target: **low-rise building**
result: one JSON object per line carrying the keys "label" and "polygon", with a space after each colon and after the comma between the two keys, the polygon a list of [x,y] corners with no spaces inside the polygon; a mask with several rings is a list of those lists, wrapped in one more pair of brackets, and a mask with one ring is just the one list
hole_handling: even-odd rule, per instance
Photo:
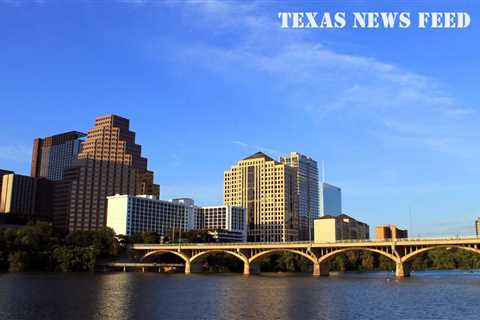
{"label": "low-rise building", "polygon": [[375,239],[378,240],[395,239],[408,238],[408,231],[405,229],[399,229],[394,225],[380,225],[375,227],[375,235],[376,233]]}
{"label": "low-rise building", "polygon": [[240,207],[224,205],[217,206],[197,207],[195,215],[195,229],[201,229],[210,230],[214,232],[219,241],[246,241],[247,236],[246,217],[246,209]]}
{"label": "low-rise building", "polygon": [[215,241],[216,242],[245,242],[246,237],[243,233],[235,231],[231,231],[223,229],[215,229],[213,230],[208,230],[207,232]]}
{"label": "low-rise building", "polygon": [[170,235],[170,232],[178,233],[194,229],[208,230],[219,241],[246,241],[246,209],[227,205],[203,207],[197,207],[191,198],[181,198],[168,201],[160,200],[153,196],[114,195],[107,198],[107,226],[112,228],[118,234],[130,236],[139,232],[155,232],[162,236]]}
{"label": "low-rise building", "polygon": [[333,242],[341,240],[369,239],[369,228],[368,224],[359,221],[345,214],[343,214],[336,216],[329,216],[329,215],[321,217],[315,220],[314,225],[314,241],[318,243],[325,242]]}
{"label": "low-rise building", "polygon": [[164,237],[169,232],[181,232],[191,230],[193,227],[194,206],[180,201],[185,199],[178,199],[170,201],[160,200],[153,196],[141,195],[137,196],[129,195],[117,195],[107,197],[107,226],[113,229],[116,234],[130,236],[139,232],[155,232]]}

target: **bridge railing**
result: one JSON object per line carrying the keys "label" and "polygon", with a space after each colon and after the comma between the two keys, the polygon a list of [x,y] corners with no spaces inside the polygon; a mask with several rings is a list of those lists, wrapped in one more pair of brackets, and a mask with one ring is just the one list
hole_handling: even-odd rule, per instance
{"label": "bridge railing", "polygon": [[451,240],[463,240],[480,239],[478,236],[457,236],[455,237],[436,237],[408,238],[386,239],[363,239],[341,240],[330,242],[297,241],[283,242],[220,242],[198,243],[159,243],[151,244],[135,243],[133,246],[137,245],[145,247],[158,247],[159,245],[167,247],[179,247],[186,246],[190,247],[194,246],[198,247],[207,246],[232,246],[267,245],[265,246],[278,244],[281,245],[290,244],[299,244],[301,245],[310,244],[314,245],[325,244],[354,243],[368,243],[391,242],[393,243],[398,242],[426,241]]}

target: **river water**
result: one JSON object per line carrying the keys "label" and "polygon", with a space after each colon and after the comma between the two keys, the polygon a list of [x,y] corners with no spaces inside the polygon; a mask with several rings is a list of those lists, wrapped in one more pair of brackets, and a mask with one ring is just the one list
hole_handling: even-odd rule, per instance
{"label": "river water", "polygon": [[480,319],[480,272],[456,271],[437,271],[433,272],[418,272],[410,278],[398,282],[389,273],[371,273],[335,275],[327,278],[317,278],[304,274],[266,274],[251,276],[232,274],[193,274],[123,273],[90,274],[86,273],[54,273],[0,274],[0,319],[69,319],[271,319],[430,319],[434,320],[445,319]]}

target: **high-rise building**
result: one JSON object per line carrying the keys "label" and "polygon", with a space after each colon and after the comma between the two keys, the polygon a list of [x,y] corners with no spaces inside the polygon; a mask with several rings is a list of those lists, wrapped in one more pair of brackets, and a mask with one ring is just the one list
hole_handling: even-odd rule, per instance
{"label": "high-rise building", "polygon": [[480,217],[476,219],[475,224],[476,236],[479,237],[480,237]]}
{"label": "high-rise building", "polygon": [[299,240],[312,240],[313,236],[313,222],[319,215],[319,195],[318,166],[316,161],[311,158],[297,152],[291,152],[291,153],[280,158],[281,163],[288,165],[297,169],[297,188],[298,204],[299,226]]}
{"label": "high-rise building", "polygon": [[0,213],[6,214],[17,217],[32,218],[51,219],[52,207],[52,182],[44,178],[36,178],[11,173],[5,174],[1,177],[0,203]]}
{"label": "high-rise building", "polygon": [[63,179],[64,171],[66,168],[70,167],[80,150],[82,139],[85,135],[84,133],[72,131],[44,138],[36,138],[33,145],[31,169],[31,177],[43,177],[53,181],[58,181]]}
{"label": "high-rise building", "polygon": [[320,216],[330,215],[334,216],[342,214],[342,202],[341,189],[333,185],[323,182],[320,185]]}
{"label": "high-rise building", "polygon": [[327,242],[335,242],[341,240],[369,239],[369,228],[368,224],[359,221],[345,214],[334,216],[323,216],[315,220],[314,225],[314,241],[318,243]]}
{"label": "high-rise building", "polygon": [[129,130],[129,120],[115,115],[97,116],[95,127],[88,131],[87,139],[81,143],[81,150],[70,167],[65,170],[63,180],[56,185],[55,214],[54,220],[57,226],[66,227],[69,231],[82,230],[94,230],[106,226],[107,198],[116,194],[139,195],[137,194],[159,195],[159,186],[153,183],[153,173],[147,170],[147,159],[141,156],[141,146],[135,143],[135,133]]}
{"label": "high-rise building", "polygon": [[242,207],[247,209],[248,241],[264,241],[268,242],[283,241],[294,241],[298,239],[297,178],[296,169],[287,165],[274,160],[262,152],[258,152],[238,162],[224,173],[224,204]]}

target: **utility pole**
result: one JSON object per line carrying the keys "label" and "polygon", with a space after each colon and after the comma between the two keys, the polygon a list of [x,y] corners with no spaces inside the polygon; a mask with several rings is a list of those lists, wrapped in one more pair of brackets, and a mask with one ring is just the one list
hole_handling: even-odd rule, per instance
{"label": "utility pole", "polygon": [[411,235],[411,237],[413,237],[413,233],[412,220],[412,209],[410,205],[409,210],[409,232]]}
{"label": "utility pole", "polygon": [[311,212],[309,212],[308,217],[308,226],[309,238],[309,242],[312,242],[312,225]]}

